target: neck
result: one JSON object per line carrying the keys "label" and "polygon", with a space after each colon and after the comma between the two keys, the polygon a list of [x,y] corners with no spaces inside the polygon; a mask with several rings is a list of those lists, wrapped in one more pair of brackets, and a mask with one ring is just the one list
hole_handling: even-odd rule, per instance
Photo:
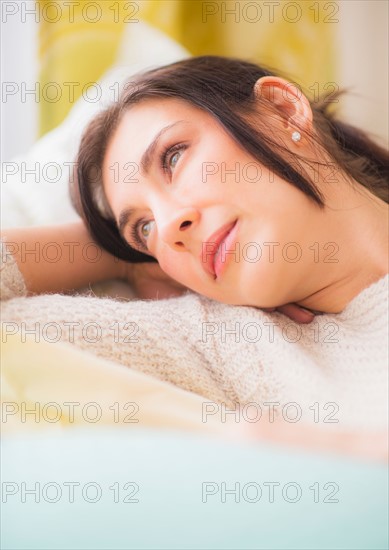
{"label": "neck", "polygon": [[[388,204],[374,195],[358,184],[357,189],[353,189],[348,185],[344,186],[342,191],[332,197],[323,214],[324,219],[319,219],[319,225],[318,236],[323,238],[321,242],[334,242],[338,252],[334,255],[338,261],[334,263],[326,263],[325,259],[311,266],[310,283],[304,288],[310,292],[296,302],[300,305],[317,312],[339,313],[363,290],[386,275],[389,270],[389,231]],[[328,255],[334,248],[328,248]]]}

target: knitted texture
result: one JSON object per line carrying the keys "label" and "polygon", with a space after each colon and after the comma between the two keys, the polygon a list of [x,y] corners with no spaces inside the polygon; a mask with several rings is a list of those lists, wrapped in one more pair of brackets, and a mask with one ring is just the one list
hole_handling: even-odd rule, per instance
{"label": "knitted texture", "polygon": [[0,239],[0,275],[1,279],[0,290],[0,300],[7,300],[17,296],[27,296],[27,291],[26,286],[22,275],[12,255],[6,247],[6,239]]}
{"label": "knitted texture", "polygon": [[239,403],[252,416],[272,409],[288,418],[325,422],[337,422],[345,429],[383,429],[387,426],[388,306],[388,292],[389,274],[372,284],[353,299],[341,313],[319,315],[308,325],[298,324],[278,312],[268,313],[254,307],[226,305],[189,292],[180,297],[157,301],[149,300],[122,301],[92,296],[49,294],[25,298],[25,285],[14,261],[8,257],[3,267],[1,284],[3,343],[8,331],[19,332],[22,343],[28,333],[37,341],[44,340],[50,342],[63,341],[131,368],[147,373],[232,408]]}

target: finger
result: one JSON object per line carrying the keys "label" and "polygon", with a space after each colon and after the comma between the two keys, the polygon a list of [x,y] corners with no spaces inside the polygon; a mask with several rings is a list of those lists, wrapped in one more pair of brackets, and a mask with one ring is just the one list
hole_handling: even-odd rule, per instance
{"label": "finger", "polygon": [[314,319],[315,315],[311,312],[295,304],[287,304],[277,308],[277,310],[296,322],[303,324],[308,324]]}

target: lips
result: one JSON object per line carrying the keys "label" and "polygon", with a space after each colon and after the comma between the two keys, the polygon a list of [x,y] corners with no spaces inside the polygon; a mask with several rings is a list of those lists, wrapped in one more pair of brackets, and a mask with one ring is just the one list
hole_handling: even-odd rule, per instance
{"label": "lips", "polygon": [[206,272],[211,274],[215,279],[217,275],[215,268],[215,257],[217,252],[219,248],[223,242],[227,237],[237,223],[237,219],[232,222],[230,222],[224,225],[211,235],[207,241],[202,242],[202,250],[200,256],[200,260],[202,263]]}

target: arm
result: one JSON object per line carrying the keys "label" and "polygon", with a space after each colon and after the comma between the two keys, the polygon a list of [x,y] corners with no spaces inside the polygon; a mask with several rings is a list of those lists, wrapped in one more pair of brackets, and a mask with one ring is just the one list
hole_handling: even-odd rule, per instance
{"label": "arm", "polygon": [[[5,247],[0,246],[1,282],[1,323],[2,343],[6,344],[8,337],[12,335],[22,343],[28,338],[36,342],[45,341],[51,343],[62,341],[123,365],[155,376],[185,389],[204,395],[210,399],[217,399],[231,402],[230,397],[218,383],[220,366],[211,344],[206,347],[201,340],[201,327],[206,318],[201,297],[191,293],[175,299],[158,301],[146,300],[125,302],[111,299],[81,296],[68,296],[57,294],[26,297],[24,282],[16,260]],[[40,272],[41,286],[45,274]],[[39,277],[33,273],[32,277],[37,281]],[[76,274],[79,280],[84,275]]]}
{"label": "arm", "polygon": [[97,245],[90,236],[82,220],[77,222],[51,226],[4,229],[1,233],[2,240],[6,242],[7,254],[11,255],[16,262],[24,281],[29,295],[44,293],[71,291],[102,280],[122,277],[122,263]]}
{"label": "arm", "polygon": [[[235,320],[236,308],[214,302],[193,293],[172,299],[156,301],[144,300],[125,302],[109,299],[79,296],[48,295],[9,299],[1,303],[2,341],[6,343],[8,335],[18,335],[23,343],[26,337],[33,337],[37,343],[42,339],[51,342],[64,341],[103,357],[173,383],[183,388],[200,394],[212,400],[224,402],[229,406],[237,402],[267,397],[267,387],[254,349],[250,348],[248,357],[254,361],[256,374],[242,381],[240,376],[229,376],[227,366],[232,360],[221,359],[226,350],[219,350],[218,335],[208,337],[204,332],[212,321],[225,319],[228,324],[231,314]],[[9,282],[5,290],[15,285],[13,280],[14,274],[21,276],[15,260],[9,254],[5,265],[2,258],[2,279]],[[255,319],[269,320],[267,313],[252,309]],[[15,297],[8,293],[8,298]]]}
{"label": "arm", "polygon": [[190,293],[185,296],[167,300],[139,300],[127,302],[110,299],[83,296],[45,295],[13,299],[1,302],[1,344],[22,345],[25,341],[54,343],[63,342],[98,356],[173,384],[185,390],[197,393],[209,400],[223,401],[232,407],[236,396],[227,379],[221,382],[223,367],[210,342],[202,343],[201,328],[206,318],[201,297]]}
{"label": "arm", "polygon": [[[326,316],[317,320],[317,332],[302,326],[299,340],[292,343],[284,339],[284,331],[291,323],[281,315],[266,313],[257,308],[224,305],[193,293],[188,293],[183,296],[167,300],[141,300],[126,302],[109,299],[80,296],[48,295],[9,299],[1,303],[2,343],[6,343],[9,335],[23,343],[28,338],[36,342],[45,341],[52,343],[62,341],[123,365],[146,373],[225,405],[229,409],[238,403],[243,404],[271,402],[280,405],[293,401],[307,412],[314,402],[338,404],[342,413],[342,430],[351,432],[357,427],[381,430],[386,426],[386,364],[383,354],[373,379],[368,369],[363,368],[363,353],[359,371],[357,363],[355,374],[346,361],[346,369],[342,371],[344,350],[349,349],[349,342],[342,339],[323,347],[323,357],[315,340],[317,333],[328,335],[325,328],[331,319]],[[3,271],[6,281],[13,263],[7,263]],[[342,378],[343,371],[347,384],[339,384]],[[351,396],[359,394],[361,399],[356,400]],[[343,334],[341,321],[338,335]],[[246,328],[258,329],[249,333]]]}
{"label": "arm", "polygon": [[[139,299],[161,299],[179,296],[189,290],[164,273],[157,263],[130,264],[116,258],[97,245],[88,232],[82,220],[73,223],[53,226],[17,228],[2,231],[1,236],[7,243],[8,253],[13,256],[22,275],[29,295],[53,292],[66,292],[108,279],[123,279],[130,283]],[[294,304],[287,304],[276,309],[298,323],[310,323],[315,315]],[[273,311],[277,308],[271,308],[264,311]]]}
{"label": "arm", "polygon": [[[6,229],[1,232],[1,238],[6,244],[5,255],[14,260],[24,282],[28,295],[69,291],[108,279],[122,279],[130,284],[139,298],[160,299],[182,295],[187,288],[173,280],[161,270],[157,264],[131,264],[118,259],[100,247],[89,234],[82,220],[77,222],[52,226],[18,228]],[[21,295],[21,290],[10,296]]]}

